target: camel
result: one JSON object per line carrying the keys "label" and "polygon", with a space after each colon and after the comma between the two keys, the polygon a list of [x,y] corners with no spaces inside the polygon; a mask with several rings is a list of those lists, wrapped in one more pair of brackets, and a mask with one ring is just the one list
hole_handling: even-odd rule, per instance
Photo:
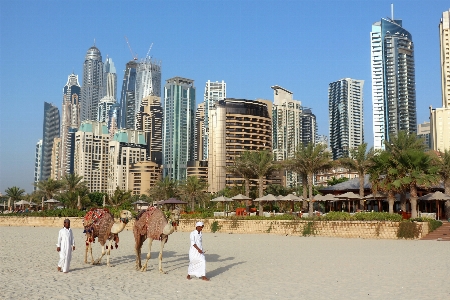
{"label": "camel", "polygon": [[[165,273],[162,268],[162,254],[164,246],[168,239],[168,236],[174,232],[174,229],[171,222],[167,220],[163,212],[159,209],[155,207],[150,207],[150,208],[142,212],[138,215],[134,225],[133,231],[135,239],[136,265],[136,270],[146,271],[151,254],[151,246],[153,240],[160,240],[161,242],[159,257],[159,269],[160,273]],[[144,242],[148,238],[149,249],[144,266],[141,265],[141,249]]]}
{"label": "camel", "polygon": [[[119,239],[118,234],[123,231],[127,223],[131,220],[132,216],[131,212],[127,210],[122,210],[120,214],[120,218],[119,222],[115,223],[114,218],[108,209],[91,209],[86,215],[83,220],[84,232],[86,235],[85,263],[89,263],[87,261],[88,252],[90,252],[92,264],[100,264],[102,259],[105,254],[107,255],[107,266],[112,266],[110,263],[110,252],[113,248],[112,243],[115,242],[115,248],[118,248]],[[92,250],[92,244],[97,236],[102,248],[102,254],[98,259],[94,261]]]}

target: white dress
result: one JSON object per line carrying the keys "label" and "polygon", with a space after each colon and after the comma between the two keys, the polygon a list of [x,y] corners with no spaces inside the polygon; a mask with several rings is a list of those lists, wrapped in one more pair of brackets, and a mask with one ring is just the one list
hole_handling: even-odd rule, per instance
{"label": "white dress", "polygon": [[55,246],[60,247],[59,256],[60,254],[60,259],[57,266],[61,268],[63,272],[67,272],[69,271],[72,254],[72,246],[75,246],[75,242],[72,230],[70,228],[68,229],[64,227],[59,232],[57,245]]}
{"label": "white dress", "polygon": [[203,250],[202,245],[202,233],[195,230],[190,233],[190,243],[191,245],[189,251],[189,259],[190,261],[188,269],[188,275],[200,277],[205,276],[206,268],[206,264],[205,255],[198,252],[198,250],[192,245],[196,244],[199,249]]}

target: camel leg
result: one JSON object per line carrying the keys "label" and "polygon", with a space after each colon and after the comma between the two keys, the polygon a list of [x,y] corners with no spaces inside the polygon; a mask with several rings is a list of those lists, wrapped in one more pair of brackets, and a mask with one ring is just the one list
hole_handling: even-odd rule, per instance
{"label": "camel leg", "polygon": [[92,242],[89,242],[89,250],[91,258],[91,264],[94,264],[94,261],[92,249]]}
{"label": "camel leg", "polygon": [[142,268],[141,261],[141,250],[143,242],[142,237],[139,236],[137,239],[138,239],[135,244],[135,248],[136,260],[135,266],[136,270],[140,270]]}
{"label": "camel leg", "polygon": [[106,253],[105,249],[105,245],[107,245],[107,243],[104,244],[100,246],[102,246],[102,253],[100,257],[94,262],[95,265],[100,264],[103,257]]}
{"label": "camel leg", "polygon": [[164,246],[167,241],[167,237],[164,237],[161,241],[159,256],[159,269],[160,273],[162,273],[167,274],[167,273],[163,271],[162,266],[162,258],[163,250]]}
{"label": "camel leg", "polygon": [[114,266],[110,264],[110,253],[112,245],[112,240],[108,240],[106,243],[107,246],[109,243],[109,246],[107,250],[106,249],[107,254],[106,252],[107,256],[107,265],[108,267],[112,267]]}
{"label": "camel leg", "polygon": [[87,263],[87,257],[89,249],[89,243],[87,238],[86,241],[85,252],[84,259],[84,263]]}
{"label": "camel leg", "polygon": [[150,259],[151,255],[151,249],[152,241],[153,241],[150,237],[148,240],[149,249],[146,260],[144,264],[141,269],[142,272],[146,271],[149,259]]}

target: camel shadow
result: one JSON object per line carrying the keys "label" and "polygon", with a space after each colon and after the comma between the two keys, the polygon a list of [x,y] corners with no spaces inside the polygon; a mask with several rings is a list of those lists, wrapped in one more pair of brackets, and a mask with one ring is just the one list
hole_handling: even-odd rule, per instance
{"label": "camel shadow", "polygon": [[222,273],[226,272],[227,271],[233,267],[247,262],[243,261],[241,262],[234,263],[223,267],[221,267],[209,272],[208,273],[207,275],[211,278],[217,276]]}

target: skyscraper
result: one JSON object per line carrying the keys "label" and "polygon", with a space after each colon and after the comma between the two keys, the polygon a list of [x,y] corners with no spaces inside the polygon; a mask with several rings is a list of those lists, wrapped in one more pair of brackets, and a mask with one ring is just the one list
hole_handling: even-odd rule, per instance
{"label": "skyscraper", "polygon": [[416,107],[415,75],[414,56],[414,46],[411,35],[407,30],[402,27],[402,20],[398,20],[393,17],[390,19],[382,19],[372,25],[371,40],[371,61],[372,83],[373,127],[375,149],[384,149],[384,141],[389,139],[389,134],[396,134],[401,130],[411,133],[416,133],[417,126]]}
{"label": "skyscraper", "polygon": [[53,146],[54,138],[59,137],[60,133],[60,120],[59,109],[51,103],[44,102],[44,110],[43,133],[42,151],[41,162],[41,172],[40,181],[46,180],[50,178],[51,172],[51,168],[52,150]]}
{"label": "skyscraper", "polygon": [[430,123],[431,149],[438,151],[450,150],[450,70],[450,10],[444,12],[439,25],[440,47],[441,69],[442,106],[442,108],[437,108],[433,109],[430,105]]}
{"label": "skyscraper", "polygon": [[[110,111],[115,104],[117,103],[116,99],[117,81],[116,68],[115,70],[114,64],[111,58],[108,58],[105,63],[104,68],[104,80],[105,78],[104,85],[105,83],[104,90],[104,97],[100,101],[98,105],[97,121],[102,122],[107,122],[109,130],[111,125],[110,115],[114,115]],[[117,124],[114,124],[113,127],[117,127]]]}
{"label": "skyscraper", "polygon": [[104,74],[102,58],[100,50],[93,45],[86,53],[83,69],[83,85],[81,91],[81,121],[90,120],[97,120],[98,104],[103,95],[103,76]]}
{"label": "skyscraper", "polygon": [[137,71],[136,80],[136,94],[135,109],[135,113],[139,112],[141,105],[142,99],[148,96],[154,96],[161,97],[161,62],[151,59],[151,57],[147,57],[139,62],[137,66],[136,73]]}
{"label": "skyscraper", "polygon": [[311,143],[315,145],[318,140],[317,133],[318,132],[317,125],[316,116],[315,116],[310,108],[302,107],[301,127],[302,133],[302,142],[304,146],[309,145],[307,144]]}
{"label": "skyscraper", "polygon": [[105,62],[103,68],[103,86],[104,90],[102,94],[104,98],[104,96],[109,96],[115,99],[117,99],[117,78],[116,69],[114,65],[113,59],[108,57]]}
{"label": "skyscraper", "polygon": [[214,107],[217,102],[226,98],[226,84],[223,80],[220,82],[217,81],[212,83],[209,79],[206,83],[203,102],[204,108],[204,118],[202,130],[203,143],[201,151],[202,153],[202,157],[198,157],[198,160],[207,160],[208,156],[209,134],[209,113],[210,109]]}
{"label": "skyscraper", "polygon": [[75,146],[74,173],[80,176],[83,176],[83,180],[88,188],[90,192],[107,192],[108,172],[109,163],[108,160],[108,151],[109,135],[106,123],[95,121],[83,121],[75,135]]}
{"label": "skyscraper", "polygon": [[142,101],[140,110],[136,116],[136,130],[143,131],[146,140],[147,158],[158,165],[162,165],[162,147],[163,143],[162,139],[163,123],[163,109],[161,105],[160,97],[154,96],[147,96]]}
{"label": "skyscraper", "polygon": [[127,63],[122,84],[121,97],[120,103],[121,107],[119,126],[117,127],[121,128],[134,129],[135,123],[135,116],[136,88],[137,62],[133,60]]}
{"label": "skyscraper", "polygon": [[167,177],[177,180],[182,180],[186,178],[187,174],[187,161],[194,161],[194,138],[195,116],[195,106],[196,102],[194,80],[179,77],[175,77],[170,79],[166,80],[164,101],[163,146],[163,177]]}
{"label": "skyscraper", "polygon": [[[40,181],[41,173],[41,163],[42,145],[42,139],[41,139],[36,143],[35,154],[35,159],[34,178],[34,183],[36,184]],[[36,186],[35,185],[34,190],[36,190]]]}
{"label": "skyscraper", "polygon": [[63,89],[62,116],[61,117],[61,139],[60,160],[59,173],[55,175],[59,179],[63,178],[65,174],[73,173],[73,163],[74,147],[73,149],[74,141],[74,134],[80,125],[80,106],[81,88],[78,82],[78,76],[72,73],[72,74],[68,76],[68,80]]}
{"label": "skyscraper", "polygon": [[[272,136],[273,140],[272,145],[274,156],[274,160],[281,161],[293,158],[296,151],[302,143],[302,109],[301,102],[293,99],[293,94],[292,92],[277,85],[271,87],[274,91],[274,101],[272,109]],[[291,171],[286,171],[285,173],[287,186],[295,186],[300,178],[297,178],[297,174]]]}
{"label": "skyscraper", "polygon": [[330,83],[328,89],[329,111],[329,132],[330,146],[334,160],[339,158],[348,156],[350,149],[354,149],[364,142],[363,127],[363,87],[364,81],[346,78]]}

